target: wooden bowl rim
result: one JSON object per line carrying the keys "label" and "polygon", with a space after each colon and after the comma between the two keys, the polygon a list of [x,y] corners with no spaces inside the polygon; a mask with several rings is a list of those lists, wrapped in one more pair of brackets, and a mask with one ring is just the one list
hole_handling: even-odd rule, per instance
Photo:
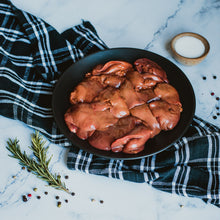
{"label": "wooden bowl rim", "polygon": [[[206,57],[209,52],[210,48],[210,46],[208,40],[206,38],[199,34],[191,32],[185,32],[178,34],[176,36],[175,35],[171,41],[171,49],[175,56],[177,56],[182,59],[184,59],[188,61],[195,61],[199,60],[198,61]],[[175,44],[177,40],[185,36],[190,36],[194,37],[198,39],[202,42],[205,47],[205,49],[204,53],[200,56],[193,58],[186,57],[179,54],[175,49]]]}

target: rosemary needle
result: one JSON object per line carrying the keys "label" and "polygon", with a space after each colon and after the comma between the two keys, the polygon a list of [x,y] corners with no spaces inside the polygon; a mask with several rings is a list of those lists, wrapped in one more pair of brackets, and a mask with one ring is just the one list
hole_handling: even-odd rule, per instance
{"label": "rosemary needle", "polygon": [[44,147],[46,141],[44,141],[42,136],[36,131],[35,133],[31,135],[31,141],[32,145],[29,147],[33,152],[35,159],[28,156],[25,151],[22,154],[20,147],[19,142],[17,138],[14,140],[8,139],[6,148],[10,151],[12,155],[8,155],[11,157],[19,160],[20,165],[24,166],[28,169],[35,175],[39,178],[45,181],[51,186],[59,190],[62,190],[70,194],[70,191],[66,188],[65,183],[61,182],[59,175],[51,173],[49,169],[49,164],[51,160],[52,156],[48,159],[47,158],[47,152],[49,148],[50,147]]}

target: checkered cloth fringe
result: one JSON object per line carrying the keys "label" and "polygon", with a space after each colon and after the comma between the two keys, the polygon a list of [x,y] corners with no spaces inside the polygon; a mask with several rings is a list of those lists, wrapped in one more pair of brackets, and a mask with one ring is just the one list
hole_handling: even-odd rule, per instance
{"label": "checkered cloth fringe", "polygon": [[74,147],[60,132],[54,121],[51,104],[51,100],[54,87],[61,74],[72,64],[86,55],[108,48],[100,38],[99,38],[95,29],[90,23],[84,21],[80,24],[60,34],[51,26],[42,20],[28,13],[18,9],[7,0],[0,0],[0,63],[0,114],[6,117],[22,121],[32,128],[38,130],[52,142],[63,146],[70,147],[68,154],[67,166],[71,169],[76,169],[88,173],[130,181],[139,182],[145,182],[160,190],[180,195],[200,198],[206,202],[211,203],[220,207],[220,129],[195,116],[191,125],[183,137],[167,150],[153,156],[142,159],[126,161],[101,158]]}

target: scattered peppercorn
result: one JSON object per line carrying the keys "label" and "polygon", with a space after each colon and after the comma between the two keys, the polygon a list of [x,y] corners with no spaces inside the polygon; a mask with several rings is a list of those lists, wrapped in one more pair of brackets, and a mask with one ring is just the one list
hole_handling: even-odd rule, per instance
{"label": "scattered peppercorn", "polygon": [[23,165],[22,170],[25,170],[25,167]]}
{"label": "scattered peppercorn", "polygon": [[58,200],[59,198],[59,196],[54,197]]}
{"label": "scattered peppercorn", "polygon": [[31,172],[31,170],[29,169],[26,170],[29,172]]}
{"label": "scattered peppercorn", "polygon": [[61,201],[57,202],[57,207],[61,208],[59,207],[61,207],[61,202],[59,202]]}
{"label": "scattered peppercorn", "polygon": [[28,201],[26,196],[24,194],[22,197],[23,202],[27,202]]}
{"label": "scattered peppercorn", "polygon": [[41,199],[41,196],[37,196],[37,199]]}
{"label": "scattered peppercorn", "polygon": [[70,194],[73,196],[76,194],[73,192]]}
{"label": "scattered peppercorn", "polygon": [[214,96],[214,92],[211,92],[211,96]]}
{"label": "scattered peppercorn", "polygon": [[216,97],[216,100],[219,101],[220,99],[219,97]]}
{"label": "scattered peppercorn", "polygon": [[65,202],[68,203],[68,199],[65,199]]}
{"label": "scattered peppercorn", "polygon": [[48,195],[48,192],[46,191],[43,193],[46,195]]}
{"label": "scattered peppercorn", "polygon": [[218,77],[214,75],[213,78],[214,79],[216,79]]}
{"label": "scattered peppercorn", "polygon": [[206,80],[206,78],[207,77],[203,76],[203,80]]}
{"label": "scattered peppercorn", "polygon": [[102,204],[105,202],[102,200],[98,201]]}
{"label": "scattered peppercorn", "polygon": [[220,114],[218,111],[217,113],[218,117]]}
{"label": "scattered peppercorn", "polygon": [[65,179],[68,179],[70,177],[67,175],[66,174]]}
{"label": "scattered peppercorn", "polygon": [[214,114],[213,119],[217,119],[217,115],[216,117]]}
{"label": "scattered peppercorn", "polygon": [[37,189],[38,188],[33,188],[33,192],[34,190],[36,193]]}
{"label": "scattered peppercorn", "polygon": [[30,198],[31,196],[32,198],[32,194],[28,193],[30,194],[26,195]]}
{"label": "scattered peppercorn", "polygon": [[216,109],[219,110],[219,107],[217,105]]}

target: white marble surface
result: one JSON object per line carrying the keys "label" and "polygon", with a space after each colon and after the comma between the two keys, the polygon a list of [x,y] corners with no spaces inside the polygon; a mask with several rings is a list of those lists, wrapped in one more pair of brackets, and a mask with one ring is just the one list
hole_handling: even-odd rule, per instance
{"label": "white marble surface", "polygon": [[[220,71],[218,66],[220,57],[220,28],[219,24],[220,18],[220,1],[207,0],[172,0],[168,1],[158,0],[141,0],[137,1],[127,0],[114,0],[110,1],[92,0],[40,0],[36,1],[22,0],[12,0],[16,6],[42,18],[61,32],[70,27],[79,23],[82,19],[91,21],[96,28],[100,36],[109,47],[130,47],[143,48],[159,54],[169,59],[182,69],[192,83],[196,96],[196,114],[201,117],[215,124],[220,126],[220,116],[213,118],[219,111],[216,107],[220,107],[220,101],[215,100],[220,94]],[[212,205],[207,205],[198,199],[181,197],[158,191],[145,184],[139,184],[101,177],[68,170],[65,163],[67,150],[62,147],[50,144],[49,154],[53,154],[51,165],[53,171],[59,172],[63,176],[68,174],[69,178],[65,181],[69,188],[77,194],[73,197],[47,187],[45,183],[26,171],[23,171],[15,159],[8,157],[8,152],[5,147],[7,139],[18,137],[22,150],[28,150],[27,147],[30,143],[30,135],[33,131],[22,123],[0,116],[0,220],[25,219],[32,220],[39,219],[43,220],[50,219],[56,220],[61,219],[77,219],[81,220],[94,219],[121,220],[146,219],[155,220],[198,219],[202,220],[211,219],[215,220],[220,219],[220,209]],[[206,37],[210,43],[211,49],[207,58],[199,65],[191,67],[184,66],[176,62],[172,57],[168,46],[169,42],[174,35],[186,31],[196,32]],[[33,196],[27,203],[23,203],[20,196],[31,192]],[[55,195],[59,195],[62,202],[62,208],[56,208]],[[35,187],[39,188],[36,193],[31,190]],[[36,199],[36,195],[41,195],[41,200]],[[44,191],[49,191],[48,196],[44,195]],[[104,200],[103,204],[99,203],[99,199]],[[69,199],[68,203],[64,203],[64,199]],[[95,202],[91,202],[91,198],[95,198]],[[206,75],[206,80],[201,79]],[[211,96],[212,91],[215,95]],[[16,179],[11,177],[15,175]]]}

